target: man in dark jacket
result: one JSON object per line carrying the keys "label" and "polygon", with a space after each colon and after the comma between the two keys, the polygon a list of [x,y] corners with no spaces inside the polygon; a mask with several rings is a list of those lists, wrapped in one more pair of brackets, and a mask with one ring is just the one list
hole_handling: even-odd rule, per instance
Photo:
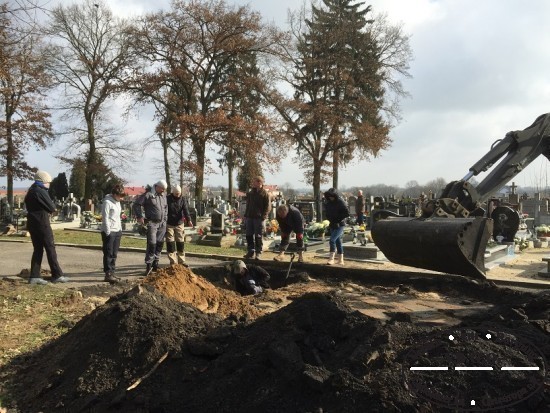
{"label": "man in dark jacket", "polygon": [[264,289],[269,288],[268,282],[270,278],[269,272],[259,266],[252,264],[246,264],[241,260],[237,260],[233,262],[233,274],[235,278],[235,289],[242,295],[253,295],[258,294],[264,291]]}
{"label": "man in dark jacket", "polygon": [[[345,219],[349,217],[349,210],[346,202],[342,199],[334,188],[331,188],[324,193],[326,219],[329,221],[330,235],[329,243],[330,253],[328,265],[339,264],[344,264],[344,257],[342,243],[342,237],[345,225]],[[338,261],[334,262],[336,251],[338,254]]]}
{"label": "man in dark jacket", "polygon": [[138,223],[142,224],[147,223],[147,247],[145,257],[145,261],[146,267],[145,276],[149,275],[152,271],[158,270],[158,265],[163,246],[166,231],[167,215],[167,205],[165,193],[167,188],[167,184],[165,180],[159,180],[153,187],[151,191],[146,192],[138,197],[134,203],[133,208],[134,214]]}
{"label": "man in dark jacket", "polygon": [[45,249],[52,276],[52,282],[56,283],[70,281],[64,274],[58,262],[55,246],[53,234],[50,223],[50,214],[56,210],[56,207],[49,195],[48,190],[49,185],[52,180],[51,176],[46,171],[38,171],[34,177],[35,182],[29,189],[24,200],[27,213],[27,227],[30,233],[34,250],[32,256],[29,283],[42,285],[48,283],[41,278],[41,266],[43,255]]}
{"label": "man in dark jacket", "polygon": [[278,255],[274,257],[274,260],[281,261],[284,259],[284,254],[288,247],[291,232],[294,231],[296,235],[296,245],[298,252],[298,262],[303,262],[303,250],[304,244],[303,240],[304,224],[305,221],[303,216],[299,209],[291,205],[280,205],[277,209],[276,217],[281,233],[281,242]]}
{"label": "man in dark jacket", "polygon": [[365,200],[363,196],[363,191],[359,189],[357,198],[355,204],[355,210],[357,217],[357,224],[362,226],[365,221]]}
{"label": "man in dark jacket", "polygon": [[259,260],[263,249],[263,240],[264,220],[268,217],[270,206],[270,199],[268,194],[263,187],[263,177],[255,177],[252,182],[252,189],[247,193],[246,202],[246,207],[244,217],[246,231],[247,249],[248,251],[244,258],[248,259],[253,258]]}
{"label": "man in dark jacket", "polygon": [[185,264],[185,253],[184,249],[185,241],[185,223],[192,227],[194,226],[190,216],[187,202],[183,196],[180,185],[175,185],[172,189],[171,194],[167,196],[168,212],[166,237],[168,257],[171,265],[178,264]]}

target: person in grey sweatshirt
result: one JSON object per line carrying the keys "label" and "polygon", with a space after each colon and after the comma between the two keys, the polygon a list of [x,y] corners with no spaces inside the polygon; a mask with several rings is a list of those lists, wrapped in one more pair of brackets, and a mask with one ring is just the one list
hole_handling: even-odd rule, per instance
{"label": "person in grey sweatshirt", "polygon": [[142,224],[147,223],[147,248],[145,256],[145,261],[146,267],[145,276],[149,275],[152,271],[158,270],[158,265],[164,242],[167,226],[167,220],[168,210],[165,192],[168,186],[166,180],[159,180],[153,187],[151,191],[146,192],[138,197],[135,201],[133,207],[134,214],[138,223]]}

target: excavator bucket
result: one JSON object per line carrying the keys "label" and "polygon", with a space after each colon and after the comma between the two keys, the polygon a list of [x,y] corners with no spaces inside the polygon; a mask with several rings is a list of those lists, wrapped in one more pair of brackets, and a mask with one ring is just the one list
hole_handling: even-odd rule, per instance
{"label": "excavator bucket", "polygon": [[394,263],[479,279],[485,279],[485,272],[484,257],[486,245],[493,232],[493,219],[480,217],[472,218],[401,218],[391,217],[376,222],[371,231],[372,238],[377,246],[388,259]]}

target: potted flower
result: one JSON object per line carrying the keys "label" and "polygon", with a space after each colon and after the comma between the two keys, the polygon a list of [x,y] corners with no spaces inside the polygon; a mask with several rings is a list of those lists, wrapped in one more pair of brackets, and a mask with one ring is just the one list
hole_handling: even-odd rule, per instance
{"label": "potted flower", "polygon": [[536,234],[538,238],[543,237],[550,237],[550,227],[546,225],[542,225],[535,227]]}
{"label": "potted flower", "polygon": [[122,212],[120,218],[121,218],[121,222],[122,230],[126,230],[126,224],[128,220],[128,218],[125,212]]}

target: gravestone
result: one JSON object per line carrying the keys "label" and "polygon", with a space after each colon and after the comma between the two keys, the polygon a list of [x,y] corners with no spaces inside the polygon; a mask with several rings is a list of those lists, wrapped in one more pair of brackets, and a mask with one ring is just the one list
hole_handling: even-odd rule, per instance
{"label": "gravestone", "polygon": [[347,201],[350,214],[351,216],[356,215],[356,210],[355,206],[356,206],[357,197],[352,195],[352,196],[349,197]]}
{"label": "gravestone", "polygon": [[190,207],[189,210],[190,217],[194,227],[198,226],[197,225],[197,209],[194,207]]}
{"label": "gravestone", "polygon": [[224,225],[225,215],[216,209],[214,209],[211,214],[211,233],[216,234],[218,234],[223,233],[224,227]]}
{"label": "gravestone", "polygon": [[292,204],[294,205],[293,206],[300,210],[300,211],[304,217],[305,222],[308,223],[313,222],[315,219],[314,208],[314,203],[312,202],[296,202]]}

